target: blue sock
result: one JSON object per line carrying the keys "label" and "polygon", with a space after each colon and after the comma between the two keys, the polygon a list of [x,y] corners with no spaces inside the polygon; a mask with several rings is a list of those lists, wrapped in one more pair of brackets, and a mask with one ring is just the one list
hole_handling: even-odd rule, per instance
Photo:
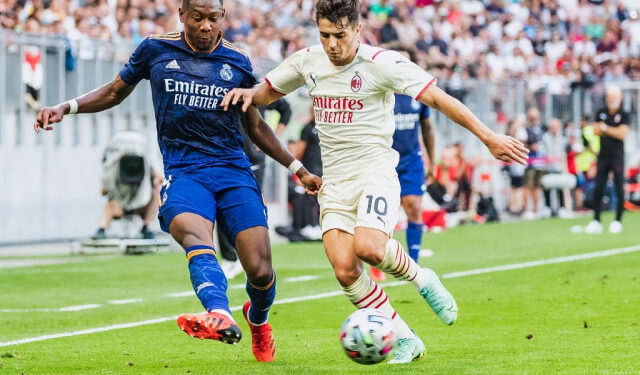
{"label": "blue sock", "polygon": [[211,246],[201,245],[197,245],[188,248],[186,252],[192,285],[204,308],[208,311],[216,309],[222,309],[226,311],[231,315],[228,299],[226,294],[227,286],[227,280],[215,256],[215,251]]}
{"label": "blue sock", "polygon": [[276,276],[274,271],[270,280],[264,287],[254,286],[248,280],[246,284],[246,290],[250,298],[251,304],[248,314],[250,322],[255,325],[259,325],[267,322],[269,310],[273,303],[276,293]]}
{"label": "blue sock", "polygon": [[407,226],[406,233],[406,238],[408,249],[409,255],[417,264],[419,259],[419,254],[421,247],[422,238],[423,230],[423,223],[415,223],[409,221]]}

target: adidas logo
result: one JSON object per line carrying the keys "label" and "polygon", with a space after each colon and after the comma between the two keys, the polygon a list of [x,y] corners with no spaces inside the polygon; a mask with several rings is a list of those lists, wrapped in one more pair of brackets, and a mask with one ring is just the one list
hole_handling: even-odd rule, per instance
{"label": "adidas logo", "polygon": [[180,69],[180,67],[176,60],[172,60],[172,61],[168,63],[165,67],[165,68],[170,69]]}

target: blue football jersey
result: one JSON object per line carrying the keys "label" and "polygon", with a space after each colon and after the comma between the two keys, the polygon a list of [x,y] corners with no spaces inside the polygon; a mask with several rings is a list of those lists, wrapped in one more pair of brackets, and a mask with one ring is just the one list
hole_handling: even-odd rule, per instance
{"label": "blue football jersey", "polygon": [[224,111],[220,103],[227,92],[235,87],[249,88],[256,84],[249,58],[236,47],[220,36],[216,45],[210,53],[195,52],[186,39],[183,31],[148,37],[136,49],[120,73],[121,80],[130,85],[134,85],[144,78],[150,80],[157,127],[158,141],[167,174],[190,170],[204,166],[220,165],[251,166],[243,151],[243,143],[240,131],[240,106]]}
{"label": "blue football jersey", "polygon": [[393,147],[400,155],[400,163],[402,163],[402,159],[411,156],[421,156],[421,151],[419,138],[421,133],[419,120],[430,116],[429,107],[419,102],[408,96],[399,94],[395,94],[395,101],[394,114],[396,125],[396,129],[393,136]]}

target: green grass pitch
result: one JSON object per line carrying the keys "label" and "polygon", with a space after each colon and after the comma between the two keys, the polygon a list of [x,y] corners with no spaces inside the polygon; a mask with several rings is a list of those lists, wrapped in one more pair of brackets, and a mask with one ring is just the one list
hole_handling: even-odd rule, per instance
{"label": "green grass pitch", "polygon": [[[386,374],[640,374],[640,250],[609,256],[448,278],[443,281],[456,298],[460,309],[458,322],[452,327],[443,325],[409,284],[385,288],[395,308],[423,340],[429,353],[424,359],[405,365],[362,366],[350,361],[343,353],[338,340],[339,325],[355,308],[341,295],[279,304],[273,307],[270,319],[277,341],[276,363],[257,363],[251,353],[249,332],[239,310],[233,313],[245,335],[238,346],[192,339],[179,330],[174,320],[120,329],[0,347],[0,374]],[[0,345],[9,341],[174,316],[181,313],[203,310],[195,296],[170,297],[166,295],[190,290],[185,257],[178,253],[159,253],[145,256],[86,256],[83,263],[0,269]],[[570,226],[588,223],[588,216],[571,220],[553,220],[459,227],[440,234],[425,234],[423,247],[435,250],[435,256],[421,259],[421,264],[433,268],[440,274],[520,263],[640,245],[640,214],[626,214],[623,235],[591,235],[570,233]],[[320,243],[273,245],[273,260],[278,276],[278,300],[320,294],[339,290]],[[232,307],[241,305],[247,299],[241,275],[230,281],[229,295]],[[102,307],[73,311],[57,311],[61,307],[96,304]],[[309,275],[298,282],[287,279]],[[605,229],[612,216],[604,216]]]}

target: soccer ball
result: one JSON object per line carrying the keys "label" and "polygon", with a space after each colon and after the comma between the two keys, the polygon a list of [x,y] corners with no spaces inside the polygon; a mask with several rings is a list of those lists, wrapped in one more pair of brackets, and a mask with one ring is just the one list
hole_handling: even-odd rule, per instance
{"label": "soccer ball", "polygon": [[359,309],[353,313],[346,319],[341,328],[340,336],[340,340],[344,350],[348,357],[354,361],[361,364],[377,364],[387,359],[391,353],[396,343],[396,336],[393,323],[391,319],[377,310],[373,309]]}

